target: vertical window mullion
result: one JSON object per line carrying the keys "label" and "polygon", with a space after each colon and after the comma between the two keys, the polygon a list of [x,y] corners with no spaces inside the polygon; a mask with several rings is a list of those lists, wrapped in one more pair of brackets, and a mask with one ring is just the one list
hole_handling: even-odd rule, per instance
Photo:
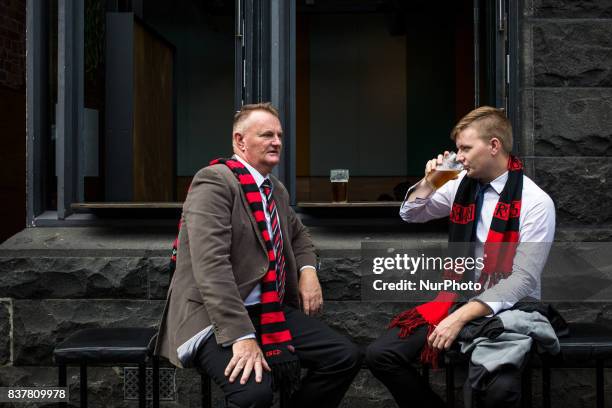
{"label": "vertical window mullion", "polygon": [[286,40],[287,60],[284,65],[286,67],[287,81],[286,99],[288,104],[287,113],[287,126],[290,130],[287,140],[288,148],[286,151],[286,179],[287,187],[289,191],[292,205],[297,204],[297,180],[296,175],[297,159],[296,144],[297,146],[296,111],[297,100],[296,83],[296,42],[297,6],[295,0],[292,0],[286,3],[288,9],[286,14],[287,18],[288,26],[283,36]]}
{"label": "vertical window mullion", "polygon": [[495,32],[494,36],[495,40],[494,47],[495,79],[495,86],[496,90],[495,95],[495,107],[507,109],[506,65],[506,49],[507,27],[506,15],[505,0],[496,0],[495,5]]}
{"label": "vertical window mullion", "polygon": [[234,107],[237,112],[244,102],[245,80],[245,34],[244,11],[244,0],[235,0],[235,44],[234,51],[235,55],[234,62]]}
{"label": "vertical window mullion", "polygon": [[474,74],[474,107],[476,108],[480,106],[480,13],[479,0],[473,0],[473,17],[474,55],[474,68],[473,66]]}
{"label": "vertical window mullion", "polygon": [[48,55],[48,30],[47,25],[48,3],[35,0],[28,0],[27,4],[26,39],[27,46],[26,61],[27,133],[27,225],[33,226],[35,217],[45,212],[44,199],[45,201],[46,159],[45,155],[48,129],[47,124],[47,93],[48,71],[47,59]]}
{"label": "vertical window mullion", "polygon": [[508,20],[507,24],[508,36],[509,72],[507,73],[508,77],[508,115],[513,127],[514,141],[513,150],[518,153],[522,152],[520,142],[522,138],[520,126],[519,107],[521,104],[519,90],[519,57],[520,35],[520,26],[519,22],[520,10],[520,1],[508,1]]}
{"label": "vertical window mullion", "polygon": [[243,42],[244,46],[243,63],[244,86],[243,103],[248,104],[253,103],[257,101],[256,92],[257,85],[254,73],[256,72],[257,68],[256,48],[258,44],[257,38],[256,16],[255,9],[257,0],[244,0],[244,7],[243,11],[244,15],[244,37]]}
{"label": "vertical window mullion", "polygon": [[283,158],[277,174],[286,186],[291,196],[292,204],[295,204],[296,196],[296,153],[295,149],[296,141],[295,107],[296,101],[295,83],[296,45],[295,32],[296,16],[296,0],[272,0],[270,3],[269,18],[265,25],[269,27],[269,56],[268,61],[270,69],[263,78],[269,78],[269,85],[263,87],[269,90],[270,99],[273,104],[278,107],[284,131],[284,143]]}
{"label": "vertical window mullion", "polygon": [[57,213],[58,219],[65,219],[71,212],[71,204],[76,201],[78,192],[76,181],[79,173],[78,152],[78,141],[83,122],[83,42],[84,31],[83,27],[84,13],[84,6],[82,2],[74,2],[70,0],[59,0],[58,15],[58,96],[56,141],[57,197]]}

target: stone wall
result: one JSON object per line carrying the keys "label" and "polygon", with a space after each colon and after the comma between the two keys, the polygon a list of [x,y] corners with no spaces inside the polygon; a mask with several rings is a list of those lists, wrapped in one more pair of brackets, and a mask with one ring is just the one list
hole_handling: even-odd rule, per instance
{"label": "stone wall", "polygon": [[[559,238],[610,240],[612,236],[612,206],[607,204],[612,191],[608,186],[612,173],[612,7],[610,0],[523,0],[521,49],[522,147],[530,175],[553,197],[558,209]],[[160,233],[137,229],[124,236],[117,231],[82,228],[25,230],[0,247],[0,385],[56,385],[57,373],[50,356],[54,345],[78,329],[90,327],[155,326],[161,313],[168,282],[166,267],[172,231]],[[374,235],[370,229],[355,233],[312,231],[322,258],[320,276],[326,299],[323,321],[364,346],[381,334],[390,317],[407,306],[401,303],[361,302],[358,268],[360,261],[359,242]],[[578,407],[594,406],[594,375],[592,369],[553,370],[553,406]],[[92,368],[90,376],[90,407],[136,407],[136,402],[123,400],[123,370],[117,367]],[[344,407],[395,407],[389,393],[366,370],[362,370],[343,402]],[[571,322],[598,322],[612,327],[612,307],[600,304],[559,304],[562,314]],[[162,403],[166,407],[199,406],[198,375],[192,370],[178,370],[176,374],[177,393],[174,401]],[[0,0],[0,16],[17,28],[19,13],[3,11],[23,5],[24,1]],[[432,239],[422,234],[405,232],[386,235],[385,240]],[[78,404],[78,370],[72,368],[69,373],[72,402]],[[444,376],[440,370],[432,370],[431,381],[435,390],[443,395]],[[540,407],[540,373],[536,370],[533,384],[534,406]],[[20,47],[4,39],[11,32],[4,29],[0,33],[0,51],[9,44],[11,50]],[[23,86],[18,76],[2,75],[4,64],[0,66],[0,82],[10,78],[10,85]],[[612,398],[612,374],[607,370],[606,388],[608,401]],[[215,406],[222,406],[219,392],[215,388]],[[461,401],[460,377],[455,393]]]}
{"label": "stone wall", "polygon": [[531,175],[552,196],[557,208],[558,225],[583,229],[610,229],[612,225],[612,206],[607,204],[612,196],[610,185],[612,174],[612,23],[612,3],[608,0],[524,0],[522,29],[521,60],[522,127],[523,141],[521,154],[527,159]]}
{"label": "stone wall", "polygon": [[[25,230],[0,246],[0,334],[0,385],[49,386],[57,383],[57,371],[52,359],[53,347],[78,329],[94,327],[155,327],[161,314],[168,286],[168,255],[175,228],[168,231],[95,228],[39,228]],[[404,306],[397,304],[368,304],[360,302],[359,259],[359,238],[354,237],[343,241],[333,234],[325,237],[319,235],[319,247],[323,249],[320,276],[326,295],[326,309],[322,318],[334,328],[351,336],[362,345],[369,343],[383,330],[383,324]],[[89,404],[93,407],[115,407],[135,407],[137,402],[123,400],[124,373],[121,367],[90,368]],[[362,371],[342,406],[352,407],[395,406],[389,394],[367,371]],[[199,377],[193,369],[176,370],[176,393],[173,401],[163,402],[166,407],[198,406],[200,396]],[[72,403],[78,404],[78,368],[73,368],[68,371]],[[432,381],[443,393],[443,376],[441,372],[433,372]],[[219,390],[213,387],[215,407],[223,406]],[[337,250],[338,243],[345,249]]]}
{"label": "stone wall", "polygon": [[[93,327],[155,327],[161,314],[168,285],[167,269],[169,248],[174,232],[142,229],[80,228],[32,228],[22,232],[0,246],[0,334],[0,385],[50,386],[56,384],[57,372],[52,360],[52,347],[78,329]],[[400,228],[330,229],[310,228],[321,258],[319,274],[326,301],[321,319],[362,346],[366,346],[383,332],[391,317],[409,306],[400,302],[374,302],[361,300],[360,263],[360,244],[366,240],[393,242],[442,242],[445,238],[443,233],[413,233],[405,225]],[[568,408],[594,406],[594,370],[578,369],[553,370],[552,403],[556,406],[562,403]],[[124,400],[123,391],[124,372],[121,367],[91,368],[89,402],[91,407],[135,407],[137,402]],[[341,406],[348,408],[396,407],[390,394],[367,370],[361,370]],[[176,393],[172,401],[162,402],[164,407],[180,407],[199,406],[200,391],[198,374],[192,369],[176,370]],[[559,309],[569,322],[596,322],[612,326],[612,306],[599,304],[559,304]],[[431,370],[431,385],[440,395],[445,396],[444,373],[440,370]],[[71,403],[78,404],[78,368],[69,369]],[[534,407],[541,406],[541,373],[535,369],[533,381]],[[458,372],[455,392],[458,402],[462,401],[461,385],[466,373]],[[223,407],[220,392],[213,386],[215,407]],[[606,388],[610,397],[612,389],[612,373],[607,372]]]}
{"label": "stone wall", "polygon": [[[529,175],[553,198],[557,209],[557,240],[610,241],[612,226],[612,207],[607,204],[612,195],[610,183],[612,172],[612,4],[609,0],[523,0],[521,55],[521,111],[522,155],[526,160]],[[594,373],[583,369],[553,370],[553,383],[552,406],[582,407],[594,406]],[[610,304],[559,304],[560,313],[570,322],[591,321],[610,325]],[[610,383],[606,381],[606,404],[610,403]],[[533,391],[539,393],[539,385]]]}
{"label": "stone wall", "polygon": [[[0,385],[48,386],[57,384],[57,371],[52,358],[53,347],[78,329],[96,327],[156,327],[162,313],[168,285],[168,250],[146,253],[131,253],[107,251],[102,255],[85,251],[82,256],[59,249],[45,254],[28,251],[2,253],[0,257],[0,274],[2,281],[0,294]],[[137,401],[124,400],[124,373],[122,367],[98,367],[89,369],[89,407],[137,407]],[[199,377],[194,370],[179,370],[176,374],[176,387],[175,401],[163,403],[168,407],[197,406],[200,396]],[[74,367],[68,371],[72,404],[78,405],[78,368]],[[215,389],[215,406],[221,406],[221,398]],[[170,236],[159,245],[172,241]]]}

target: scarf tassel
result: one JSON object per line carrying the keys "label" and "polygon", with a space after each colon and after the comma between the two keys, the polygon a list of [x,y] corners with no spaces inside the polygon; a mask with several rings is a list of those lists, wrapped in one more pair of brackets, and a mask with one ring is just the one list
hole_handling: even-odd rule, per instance
{"label": "scarf tassel", "polygon": [[[440,352],[429,345],[430,344],[426,341],[420,355],[420,360],[422,364],[430,366],[435,369],[438,368],[438,364]],[[427,339],[435,329],[435,326],[429,324],[427,335]]]}
{"label": "scarf tassel", "polygon": [[301,378],[301,368],[299,360],[292,360],[276,363],[272,368],[272,378],[273,382],[272,386],[274,391],[279,390],[283,395],[287,399],[300,388]]}
{"label": "scarf tassel", "polygon": [[[388,328],[398,327],[400,329],[399,336],[400,338],[404,338],[410,335],[419,327],[426,325],[428,326],[427,335],[427,339],[431,335],[436,326],[428,323],[418,311],[417,308],[413,308],[399,314],[393,318]],[[420,362],[425,365],[429,365],[434,368],[438,368],[438,362],[439,352],[430,346],[426,340],[420,355]]]}
{"label": "scarf tassel", "polygon": [[412,308],[397,315],[393,318],[388,327],[388,328],[392,328],[396,327],[400,328],[399,338],[404,338],[412,334],[414,330],[423,325],[428,324],[421,314],[418,312],[416,308]]}

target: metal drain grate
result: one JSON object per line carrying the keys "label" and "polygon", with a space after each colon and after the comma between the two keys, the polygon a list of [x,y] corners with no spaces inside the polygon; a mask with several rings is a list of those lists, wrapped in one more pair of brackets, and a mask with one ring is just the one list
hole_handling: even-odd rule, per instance
{"label": "metal drain grate", "polygon": [[[160,368],[159,371],[160,380],[159,378],[160,401],[175,401],[175,396],[176,385],[175,376],[175,368]],[[139,395],[138,384],[138,367],[124,367],[124,400],[138,400]],[[152,368],[146,368],[146,400],[152,400]]]}

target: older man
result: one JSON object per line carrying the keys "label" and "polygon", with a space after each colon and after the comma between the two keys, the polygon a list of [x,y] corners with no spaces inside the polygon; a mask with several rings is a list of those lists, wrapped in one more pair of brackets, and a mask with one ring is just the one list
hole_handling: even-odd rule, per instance
{"label": "older man", "polygon": [[[426,163],[424,178],[409,191],[400,211],[401,217],[408,222],[422,222],[450,215],[449,242],[474,242],[478,252],[488,248],[501,249],[507,257],[497,256],[486,259],[484,268],[474,271],[474,277],[485,291],[450,313],[456,294],[440,292],[436,300],[400,314],[391,323],[392,327],[368,347],[366,359],[373,372],[389,389],[400,407],[426,406],[431,408],[444,406],[443,402],[409,364],[419,357],[424,362],[435,362],[438,352],[450,348],[461,330],[469,322],[483,316],[493,315],[510,308],[525,297],[540,298],[540,275],[548,255],[549,243],[553,241],[555,226],[555,207],[549,196],[524,174],[521,162],[510,154],[512,147],[512,129],[509,121],[501,110],[491,107],[481,107],[469,113],[456,125],[451,134],[457,148],[457,159],[465,167],[459,177],[436,189],[432,183],[436,167],[443,162],[444,154]],[[482,399],[486,407],[512,407],[518,404],[520,397],[520,369],[505,368],[488,380],[488,388]],[[471,392],[466,392],[467,399],[471,398]]]}
{"label": "older man", "polygon": [[[272,403],[272,390],[277,387],[291,396],[290,407],[334,407],[338,405],[360,367],[361,354],[354,344],[311,316],[321,309],[323,299],[315,268],[316,261],[313,243],[307,231],[289,205],[289,197],[285,187],[270,173],[280,160],[283,134],[277,111],[268,103],[244,105],[235,116],[233,127],[233,158],[216,160],[195,175],[183,208],[182,227],[179,234],[176,270],[171,283],[158,341],[158,352],[177,366],[196,366],[206,371],[221,388],[230,407],[269,407]],[[307,375],[300,381],[300,366],[308,369]]]}

